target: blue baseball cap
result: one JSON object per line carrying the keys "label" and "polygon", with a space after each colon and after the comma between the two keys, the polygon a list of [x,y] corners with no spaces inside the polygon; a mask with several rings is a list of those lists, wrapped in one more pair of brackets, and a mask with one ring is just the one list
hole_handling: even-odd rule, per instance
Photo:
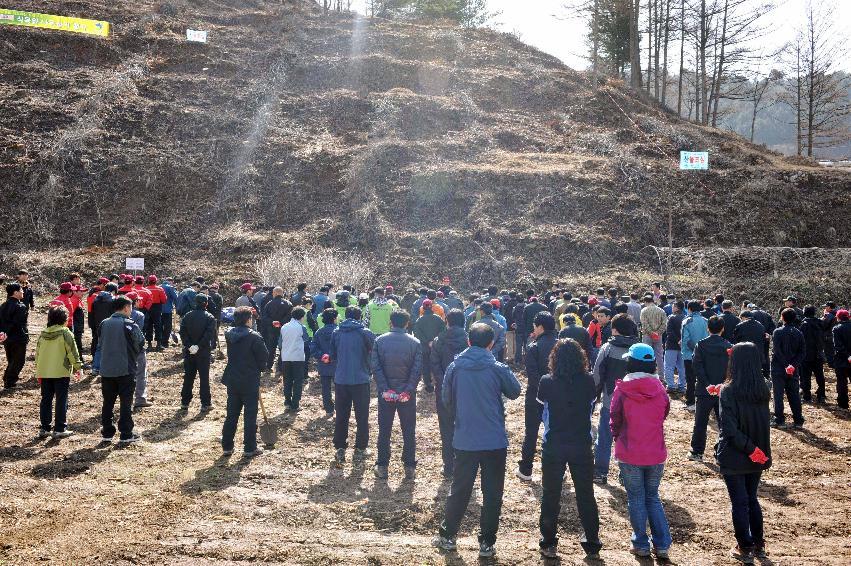
{"label": "blue baseball cap", "polygon": [[641,361],[656,361],[655,353],[652,347],[643,343],[632,344],[627,353],[622,356],[623,359],[628,359],[630,358]]}

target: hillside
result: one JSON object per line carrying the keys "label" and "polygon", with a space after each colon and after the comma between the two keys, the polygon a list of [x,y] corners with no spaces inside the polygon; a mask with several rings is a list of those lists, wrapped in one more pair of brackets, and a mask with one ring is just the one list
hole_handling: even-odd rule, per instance
{"label": "hillside", "polygon": [[[449,274],[462,285],[569,277],[624,265],[658,272],[659,258],[647,246],[668,246],[667,211],[674,206],[673,245],[691,250],[756,246],[755,263],[775,263],[784,248],[834,248],[849,241],[848,194],[851,174],[818,169],[746,143],[738,136],[682,122],[660,108],[633,96],[619,84],[594,81],[508,36],[489,31],[322,15],[309,1],[23,1],[15,8],[110,20],[114,35],[108,40],[30,29],[0,28],[0,41],[8,61],[0,68],[0,179],[1,265],[26,262],[49,276],[70,266],[85,270],[112,269],[128,255],[142,256],[160,272],[232,274],[235,281],[275,245],[358,251],[373,260],[377,275],[402,283]],[[712,171],[685,176],[676,170],[679,150],[710,150]],[[824,280],[805,282],[822,293],[837,279],[848,281],[828,257],[806,265],[806,271],[828,270]],[[210,31],[208,44],[186,43],[186,27]],[[694,272],[691,253],[673,272]]]}

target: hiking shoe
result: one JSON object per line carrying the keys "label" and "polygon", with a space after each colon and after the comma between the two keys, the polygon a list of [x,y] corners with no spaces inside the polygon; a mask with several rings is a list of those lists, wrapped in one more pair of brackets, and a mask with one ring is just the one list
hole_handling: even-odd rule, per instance
{"label": "hiking shoe", "polygon": [[212,404],[208,404],[210,405],[202,405],[201,407],[201,411],[204,412],[208,412],[214,409],[214,405]]}
{"label": "hiking shoe", "polygon": [[658,560],[668,560],[669,558],[669,553],[668,549],[662,549],[654,548],[653,553]]}
{"label": "hiking shoe", "polygon": [[730,556],[736,560],[745,564],[753,564],[754,560],[753,555],[750,549],[742,549],[737,545],[730,549]]}
{"label": "hiking shoe", "polygon": [[601,485],[607,485],[607,476],[605,475],[597,475],[595,474],[592,480],[594,484]]}
{"label": "hiking shoe", "polygon": [[225,456],[230,456],[233,454],[234,450],[232,449],[223,449],[222,455]]}
{"label": "hiking shoe", "polygon": [[457,550],[456,539],[447,538],[442,536],[436,536],[432,541],[432,546],[444,551],[450,552]]}
{"label": "hiking shoe", "polygon": [[371,451],[367,448],[363,449],[355,448],[353,454],[353,460],[362,460],[366,458],[371,455]]}
{"label": "hiking shoe", "polygon": [[382,466],[376,465],[374,468],[374,475],[376,479],[388,479],[388,466]]}
{"label": "hiking shoe", "polygon": [[252,458],[263,454],[264,453],[264,449],[260,447],[256,447],[253,451],[248,451],[244,452],[243,456],[246,458]]}
{"label": "hiking shoe", "polygon": [[557,545],[553,545],[546,547],[541,547],[540,550],[541,555],[546,558],[554,559],[558,558]]}
{"label": "hiking shoe", "polygon": [[696,408],[694,403],[688,405],[686,405],[685,408],[686,411],[693,413],[695,412]]}
{"label": "hiking shoe", "polygon": [[780,422],[772,421],[770,425],[772,427],[770,428],[775,428],[780,430],[784,430],[789,428],[789,424],[788,426],[785,422]]}
{"label": "hiking shoe", "polygon": [[45,439],[51,436],[51,431],[44,429],[40,429],[38,436],[38,439],[41,440]]}
{"label": "hiking shoe", "polygon": [[687,459],[691,461],[698,462],[703,462],[703,454],[698,454],[693,452],[689,452],[687,456]]}
{"label": "hiking shoe", "polygon": [[75,434],[73,431],[65,429],[67,430],[63,431],[54,431],[52,434],[52,438],[55,439],[61,439],[69,437]]}
{"label": "hiking shoe", "polygon": [[650,557],[651,553],[649,549],[643,549],[631,548],[629,552],[633,555],[637,557],[642,558]]}
{"label": "hiking shoe", "polygon": [[586,559],[588,560],[597,561],[601,560],[599,552],[587,552],[586,555]]}
{"label": "hiking shoe", "polygon": [[796,430],[800,430],[804,428],[804,423],[793,423],[791,426],[791,428]]}
{"label": "hiking shoe", "polygon": [[152,406],[152,402],[147,400],[141,400],[143,401],[136,402],[133,407],[134,411],[135,410]]}
{"label": "hiking shoe", "polygon": [[342,465],[346,460],[346,449],[344,448],[340,448],[336,450],[335,455],[335,462],[340,465]]}
{"label": "hiking shoe", "polygon": [[334,411],[326,411],[326,418],[328,418],[329,419],[334,417]]}
{"label": "hiking shoe", "polygon": [[180,410],[183,411],[188,411],[189,409],[189,405],[187,404],[183,404],[180,406]]}
{"label": "hiking shoe", "polygon": [[527,474],[523,472],[523,470],[519,467],[518,467],[515,472],[516,477],[525,482],[531,482],[533,478],[532,479],[531,471]]}
{"label": "hiking shoe", "polygon": [[479,548],[479,558],[489,558],[495,556],[496,552],[495,545],[491,544],[490,545],[484,542],[481,542]]}
{"label": "hiking shoe", "polygon": [[407,480],[412,481],[416,479],[416,468],[412,466],[405,466],[404,471],[404,476],[405,480]]}
{"label": "hiking shoe", "polygon": [[138,442],[142,439],[141,438],[140,436],[136,434],[132,434],[131,436],[127,438],[123,438],[119,439],[119,444],[121,445],[125,445]]}
{"label": "hiking shoe", "polygon": [[760,545],[756,546],[753,553],[755,557],[760,559],[764,559],[768,557],[768,554],[765,548],[765,544]]}
{"label": "hiking shoe", "polygon": [[104,436],[101,440],[102,443],[110,444],[113,442],[113,438]]}

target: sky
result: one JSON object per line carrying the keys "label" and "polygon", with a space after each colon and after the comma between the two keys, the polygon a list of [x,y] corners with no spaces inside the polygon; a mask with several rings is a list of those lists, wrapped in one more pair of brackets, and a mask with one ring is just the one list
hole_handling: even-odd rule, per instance
{"label": "sky", "polygon": [[[488,25],[501,31],[517,33],[522,41],[559,58],[567,65],[576,69],[585,69],[589,65],[583,57],[587,50],[584,41],[587,27],[585,22],[570,17],[563,7],[565,0],[489,0],[489,10],[502,13]],[[760,41],[770,51],[794,37],[794,29],[798,22],[802,22],[806,0],[777,0],[779,6],[765,18],[765,26],[773,31]],[[837,32],[846,38],[846,44],[851,44],[851,0],[834,0]],[[362,12],[366,0],[353,0],[353,8]],[[851,59],[840,66],[851,72]],[[826,0],[813,0],[822,4]]]}

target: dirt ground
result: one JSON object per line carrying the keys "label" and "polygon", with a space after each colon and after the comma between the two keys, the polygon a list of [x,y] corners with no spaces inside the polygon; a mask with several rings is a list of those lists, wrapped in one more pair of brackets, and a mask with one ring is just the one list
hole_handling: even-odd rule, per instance
{"label": "dirt ground", "polygon": [[[179,413],[180,360],[175,350],[149,355],[153,406],[133,416],[144,441],[129,448],[99,447],[99,410],[101,397],[97,380],[87,375],[70,390],[69,427],[79,434],[63,441],[37,441],[39,394],[29,362],[19,389],[0,395],[0,522],[3,526],[0,564],[234,564],[252,562],[287,564],[474,564],[478,562],[475,538],[481,499],[475,494],[461,529],[458,555],[442,555],[429,546],[441,517],[448,486],[440,477],[439,437],[433,397],[423,392],[418,401],[418,480],[402,481],[400,433],[395,433],[389,482],[373,479],[374,455],[361,467],[348,462],[342,470],[332,467],[331,422],[324,417],[315,374],[305,393],[302,411],[296,416],[284,415],[281,388],[270,379],[263,383],[264,398],[281,439],[276,449],[250,461],[242,460],[239,450],[230,458],[222,457],[218,441],[224,416],[225,390],[218,382],[225,361],[217,361],[212,372],[215,409],[209,414],[200,413],[197,395],[188,414]],[[834,408],[805,405],[806,429],[796,432],[772,431],[775,466],[765,475],[761,491],[771,565],[851,563],[851,413]],[[674,537],[672,559],[679,565],[731,564],[727,552],[733,541],[726,492],[714,465],[685,461],[693,419],[676,400],[666,427],[670,457],[661,492]],[[536,548],[540,490],[539,476],[528,486],[512,476],[522,439],[523,407],[521,399],[508,403],[509,469],[495,564],[539,564]],[[601,515],[602,565],[636,564],[629,554],[629,530],[624,489],[615,482],[595,489]],[[583,564],[572,490],[568,479],[563,494],[561,564]],[[45,316],[37,314],[31,324],[32,337],[42,329]],[[370,445],[373,449],[377,433],[373,412]],[[832,380],[828,387],[830,402],[834,401]]]}

